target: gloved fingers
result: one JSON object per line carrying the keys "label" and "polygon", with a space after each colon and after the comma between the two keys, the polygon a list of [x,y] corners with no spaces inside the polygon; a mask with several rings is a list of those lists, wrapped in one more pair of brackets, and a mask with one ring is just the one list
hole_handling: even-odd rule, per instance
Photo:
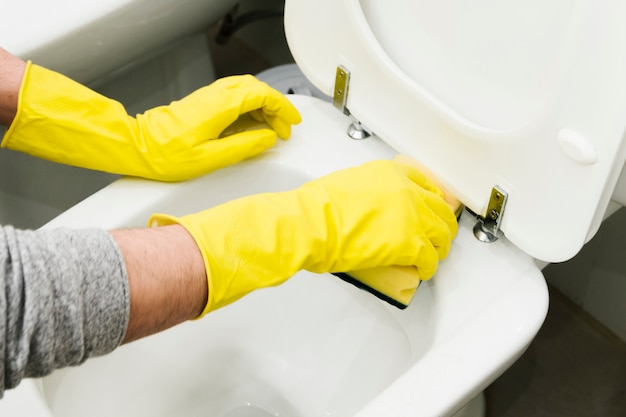
{"label": "gloved fingers", "polygon": [[266,113],[263,109],[256,109],[249,113],[256,121],[265,123],[277,133],[280,138],[284,139],[288,139],[291,134],[291,126],[297,123],[293,123],[293,121],[286,119],[280,115],[274,115]]}
{"label": "gloved fingers", "polygon": [[[438,259],[442,259],[446,258],[451,248],[451,244],[458,230],[458,224],[455,215],[444,201],[440,197],[423,189],[416,197],[414,208],[417,213],[417,220],[418,224],[416,234],[419,230],[420,235],[428,239],[429,243],[436,252]],[[432,199],[433,203],[428,203],[423,200]],[[440,210],[432,208],[438,205]]]}
{"label": "gloved fingers", "polygon": [[260,123],[266,123],[266,121],[264,115],[262,111],[257,109],[258,110],[254,110],[248,113],[253,119]]}
{"label": "gloved fingers", "polygon": [[422,175],[412,176],[412,180],[423,187],[429,189],[433,186],[437,189],[442,192],[445,200],[450,206],[455,213],[460,209],[462,209],[463,205],[460,200],[459,200],[443,186],[434,174],[426,167],[414,159],[403,155],[397,155],[393,158],[395,162],[405,166],[408,172],[411,172],[415,174],[415,169]]}
{"label": "gloved fingers", "polygon": [[260,122],[265,122],[268,126],[274,130],[281,139],[288,139],[291,134],[291,127],[293,123],[287,121],[280,117],[269,115],[259,109],[254,111],[250,112],[251,117]]}
{"label": "gloved fingers", "polygon": [[436,213],[425,207],[425,209],[420,211],[418,215],[418,219],[422,233],[428,240],[430,244],[435,250],[440,260],[446,258],[451,248],[452,241],[457,231],[456,218],[454,218],[455,223],[450,224]]}
{"label": "gloved fingers", "polygon": [[442,198],[444,198],[444,194],[442,190],[434,184],[424,172],[417,167],[417,162],[403,155],[395,155],[394,161],[402,172],[412,181],[419,186],[429,191],[438,195]]}
{"label": "gloved fingers", "polygon": [[421,189],[418,197],[421,201],[429,209],[424,211],[426,217],[431,217],[432,224],[440,224],[448,230],[452,238],[455,236],[458,230],[458,222],[455,213],[450,205],[438,195],[427,190]]}
{"label": "gloved fingers", "polygon": [[425,238],[422,246],[418,248],[415,264],[420,280],[428,280],[434,275],[437,269],[439,261],[439,257],[435,248],[431,245],[429,240]]}
{"label": "gloved fingers", "polygon": [[262,109],[268,114],[282,114],[284,118],[293,124],[297,124],[301,119],[298,111],[284,94],[273,88],[264,82],[251,75],[228,76],[220,79],[211,84],[217,87],[225,94],[230,94],[236,99],[233,104],[238,103],[240,106],[241,113],[246,113],[256,109]]}
{"label": "gloved fingers", "polygon": [[266,129],[270,129],[269,125],[263,120],[258,121],[257,118],[252,115],[252,113],[246,113],[241,115],[233,122],[228,126],[220,132],[219,138],[224,138],[244,131],[248,131]]}
{"label": "gloved fingers", "polygon": [[[191,147],[187,147],[172,155],[174,163],[166,158],[152,164],[153,174],[149,175],[145,174],[144,177],[164,181],[181,181],[200,176],[239,162],[245,159],[256,155],[273,146],[276,141],[276,133],[269,129],[256,129],[233,134],[217,139],[206,140]],[[184,161],[183,164],[177,161]],[[173,165],[177,169],[172,169]]]}
{"label": "gloved fingers", "polygon": [[425,224],[446,226],[449,233],[437,233],[433,235],[434,237],[441,236],[435,241],[435,246],[441,248],[441,253],[447,254],[450,243],[450,239],[456,235],[458,228],[458,224],[454,210],[461,204],[454,196],[448,195],[431,180],[429,176],[424,173],[429,172],[416,161],[402,155],[398,155],[393,159],[399,168],[418,188],[418,197],[429,209],[420,214],[431,219],[427,222],[421,222]]}
{"label": "gloved fingers", "polygon": [[208,172],[231,165],[258,154],[272,147],[276,141],[276,134],[273,130],[267,129],[257,129],[237,133],[214,140],[208,141],[197,147],[196,151],[208,155],[207,160],[209,164],[207,168]]}
{"label": "gloved fingers", "polygon": [[242,107],[251,106],[245,110],[248,111],[258,109],[262,110],[265,116],[273,117],[282,119],[285,123],[292,124],[299,124],[302,120],[299,112],[287,97],[280,92],[272,88],[266,84],[262,82],[263,88],[262,87],[259,92],[261,100],[262,99],[260,103],[256,103],[256,100],[244,101]]}
{"label": "gloved fingers", "polygon": [[[188,112],[204,114],[210,124],[211,131],[216,132],[216,136],[243,115],[249,113],[255,121],[268,124],[273,129],[277,129],[277,133],[282,137],[288,136],[290,130],[285,130],[282,126],[300,123],[301,119],[299,112],[286,96],[263,82],[251,75],[228,76],[217,80],[210,85],[197,90],[178,102],[171,103],[169,107],[181,107],[179,113]],[[274,120],[281,120],[276,124]]]}
{"label": "gloved fingers", "polygon": [[251,112],[256,113],[252,116],[258,121],[265,121],[283,138],[287,138],[290,132],[282,127],[301,123],[301,117],[299,112],[285,95],[266,84],[251,76],[244,76],[243,80],[246,85],[241,87],[244,90],[250,90],[241,99],[239,110],[240,114]]}

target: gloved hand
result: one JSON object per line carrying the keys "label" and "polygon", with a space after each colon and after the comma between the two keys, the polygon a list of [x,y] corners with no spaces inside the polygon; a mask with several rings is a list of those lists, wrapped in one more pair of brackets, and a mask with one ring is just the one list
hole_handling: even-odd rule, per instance
{"label": "gloved hand", "polygon": [[307,183],[292,191],[259,194],[238,199],[207,210],[177,218],[162,214],[154,214],[149,222],[152,227],[179,223],[192,235],[204,258],[209,288],[208,301],[203,314],[227,305],[257,288],[278,285],[302,269],[318,273],[360,270],[381,266],[400,265],[416,265],[420,279],[428,279],[435,273],[439,260],[446,257],[458,227],[454,212],[445,201],[441,192],[421,172],[410,166],[397,161],[381,160],[333,173]]}
{"label": "gloved hand", "polygon": [[[107,98],[60,74],[35,65],[29,62],[22,82],[17,114],[2,142],[1,146],[60,163],[113,173],[166,181],[176,181],[192,178],[240,161],[263,151],[275,143],[277,135],[285,139],[290,136],[291,126],[300,122],[300,114],[284,95],[250,75],[226,77],[196,91],[179,101],[152,109],[134,118],[128,115],[121,103]],[[234,133],[230,136],[219,138],[223,131],[243,114],[247,114],[270,127]]]}

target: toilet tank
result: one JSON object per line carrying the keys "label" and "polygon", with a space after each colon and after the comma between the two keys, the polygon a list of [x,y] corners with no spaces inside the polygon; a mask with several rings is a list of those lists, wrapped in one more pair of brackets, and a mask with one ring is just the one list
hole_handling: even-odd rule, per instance
{"label": "toilet tank", "polygon": [[207,28],[227,13],[237,2],[233,0],[100,0],[96,1],[66,0],[49,1],[45,0],[20,0],[3,4],[2,17],[3,23],[0,27],[0,36],[3,48],[16,55],[60,72],[80,82],[89,83],[131,62],[157,53],[177,40]]}

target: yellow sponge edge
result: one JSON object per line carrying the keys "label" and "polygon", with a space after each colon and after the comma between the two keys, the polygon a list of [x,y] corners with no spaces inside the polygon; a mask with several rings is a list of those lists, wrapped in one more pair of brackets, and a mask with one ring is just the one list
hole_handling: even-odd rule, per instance
{"label": "yellow sponge edge", "polygon": [[349,273],[335,273],[336,276],[372,294],[394,306],[403,309],[407,307],[412,299],[421,281],[416,277],[418,273],[415,267],[411,266],[388,266],[356,271],[352,271]]}

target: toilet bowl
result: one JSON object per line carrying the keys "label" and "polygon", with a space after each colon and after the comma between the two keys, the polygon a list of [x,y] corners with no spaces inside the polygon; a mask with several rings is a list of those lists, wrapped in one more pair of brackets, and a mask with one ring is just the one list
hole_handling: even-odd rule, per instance
{"label": "toilet bowl", "polygon": [[[393,4],[366,0],[286,0],[285,17],[286,36],[297,64],[315,88],[334,99],[332,104],[313,96],[289,95],[304,119],[290,138],[257,157],[197,179],[175,185],[126,178],[116,181],[60,215],[43,227],[141,227],[153,211],[184,215],[246,194],[289,189],[327,173],[402,152],[421,161],[467,206],[451,251],[432,280],[422,283],[408,309],[400,311],[332,276],[300,272],[281,287],[260,290],[209,316],[123,347],[109,355],[23,383],[0,401],[0,414],[35,417],[200,415],[225,416],[453,416],[509,367],[531,343],[547,313],[548,291],[536,261],[553,262],[570,258],[593,236],[605,213],[626,155],[621,139],[626,123],[626,87],[621,76],[626,68],[626,55],[613,53],[623,42],[620,19],[626,6],[594,7],[590,1],[537,3],[534,8],[511,4],[495,7],[463,7],[451,2],[399,1]],[[345,133],[349,128],[368,138],[355,141]]]}
{"label": "toilet bowl", "polygon": [[[433,279],[422,284],[409,308],[401,311],[329,274],[299,273],[282,286],[257,291],[239,301],[204,318],[122,347],[110,355],[90,360],[80,367],[63,369],[41,379],[24,381],[0,402],[2,415],[38,417],[109,416],[206,416],[312,416],[451,415],[478,394],[521,355],[542,324],[548,305],[547,286],[533,259],[504,238],[490,245],[482,244],[473,235],[474,218],[466,212],[461,217],[461,227],[450,254]],[[395,151],[376,136],[358,142],[344,135],[349,119],[320,98],[296,95],[290,97],[303,116],[303,123],[294,128],[292,137],[256,158],[185,183],[167,184],[124,178],[99,191],[43,227],[141,227],[154,211],[182,214],[196,211],[240,196],[259,192],[289,190],[308,180],[333,171],[375,159],[393,157]]]}

